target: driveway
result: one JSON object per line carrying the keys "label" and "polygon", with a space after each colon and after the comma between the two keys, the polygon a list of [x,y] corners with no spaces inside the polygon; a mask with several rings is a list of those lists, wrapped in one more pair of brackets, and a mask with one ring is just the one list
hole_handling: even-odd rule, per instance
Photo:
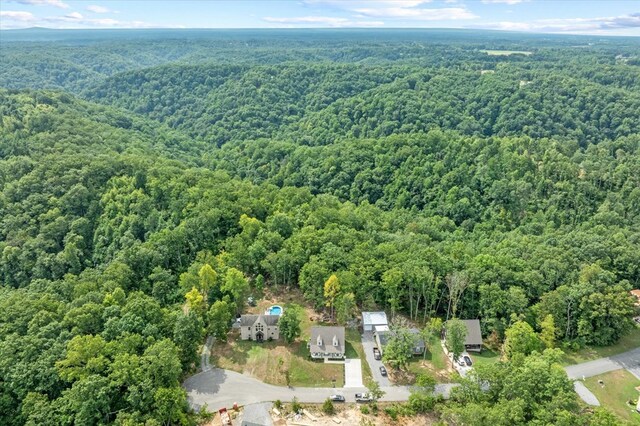
{"label": "driveway", "polygon": [[344,365],[345,381],[344,388],[363,388],[364,386],[362,379],[362,374],[361,359],[345,359]]}
{"label": "driveway", "polygon": [[365,332],[361,337],[364,353],[365,351],[365,357],[370,367],[373,378],[382,387],[393,386],[388,378],[381,375],[380,370],[380,366],[383,366],[383,363],[379,360],[375,360],[373,353],[373,349],[376,345],[372,332]]}
{"label": "driveway", "polygon": [[590,405],[600,405],[596,396],[586,388],[586,386],[579,380],[590,377],[621,369],[625,369],[635,376],[636,378],[640,379],[640,347],[632,350],[616,355],[565,367],[568,377],[574,380],[574,388],[582,400]]}
{"label": "driveway", "polygon": [[570,379],[580,379],[594,376],[621,369],[626,369],[637,378],[640,379],[640,347],[632,350],[616,355],[566,367],[565,369]]}
{"label": "driveway", "polygon": [[597,398],[584,384],[582,381],[575,380],[574,383],[574,388],[576,392],[583,401],[588,404],[594,406],[600,406],[599,400]]}

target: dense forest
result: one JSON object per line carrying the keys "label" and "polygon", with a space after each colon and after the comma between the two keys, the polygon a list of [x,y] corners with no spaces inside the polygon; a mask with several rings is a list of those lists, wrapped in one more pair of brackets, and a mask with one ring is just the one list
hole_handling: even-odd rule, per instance
{"label": "dense forest", "polygon": [[[309,305],[324,309],[323,283],[334,273],[361,309],[379,308],[402,313],[417,324],[448,315],[452,277],[463,277],[468,284],[452,312],[463,318],[480,318],[483,334],[502,342],[510,325],[524,323],[538,331],[551,314],[559,348],[614,344],[632,328],[633,301],[627,291],[640,286],[640,50],[636,40],[442,31],[337,31],[297,32],[222,31],[74,33],[34,30],[3,33],[0,54],[0,423],[5,425],[194,424],[198,416],[189,411],[180,381],[198,366],[198,349],[216,319],[200,306],[218,299],[238,311],[253,288],[299,288]],[[522,363],[483,372],[442,411],[442,419],[463,422],[483,410],[488,425],[508,411],[510,371],[560,380],[551,365],[558,353],[549,350]],[[607,424],[602,414],[583,413],[565,382],[559,395],[529,406],[509,424]],[[485,49],[528,51],[532,54],[488,55]],[[478,389],[487,380],[494,384],[489,394]]]}

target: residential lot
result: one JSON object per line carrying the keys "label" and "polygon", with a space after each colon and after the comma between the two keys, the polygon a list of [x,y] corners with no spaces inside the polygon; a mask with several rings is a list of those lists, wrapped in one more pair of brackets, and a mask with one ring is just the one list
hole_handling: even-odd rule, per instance
{"label": "residential lot", "polygon": [[[585,386],[597,397],[601,405],[634,424],[640,425],[640,414],[636,412],[636,406],[628,404],[628,401],[636,401],[640,394],[636,387],[640,386],[640,381],[626,370],[622,369],[604,374],[587,378],[584,382]],[[598,383],[602,380],[602,384]]]}

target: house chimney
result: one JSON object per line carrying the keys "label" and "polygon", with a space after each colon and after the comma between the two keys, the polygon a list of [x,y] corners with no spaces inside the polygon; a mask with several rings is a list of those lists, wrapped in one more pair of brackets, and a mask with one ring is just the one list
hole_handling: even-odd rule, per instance
{"label": "house chimney", "polygon": [[333,345],[334,347],[338,347],[339,346],[339,342],[337,336],[334,335],[333,338]]}
{"label": "house chimney", "polygon": [[318,346],[322,346],[323,344],[322,338],[319,334],[317,337],[317,344]]}

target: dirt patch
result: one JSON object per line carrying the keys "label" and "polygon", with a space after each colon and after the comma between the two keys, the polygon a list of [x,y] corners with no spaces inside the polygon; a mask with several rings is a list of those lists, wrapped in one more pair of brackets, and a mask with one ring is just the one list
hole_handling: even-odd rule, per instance
{"label": "dirt patch", "polygon": [[[355,404],[339,405],[335,404],[336,412],[334,415],[326,415],[321,412],[321,406],[314,404],[304,404],[304,407],[311,413],[315,420],[314,422],[308,417],[303,415],[296,420],[288,413],[290,408],[286,404],[279,417],[272,413],[272,418],[275,425],[291,425],[295,423],[306,424],[312,424],[315,426],[356,426],[360,425],[383,426],[391,425],[410,426],[425,426],[437,424],[438,418],[434,415],[419,415],[411,417],[400,417],[396,420],[392,419],[383,412],[385,404],[379,404],[380,410],[377,415],[369,414],[362,414],[360,406]],[[338,424],[334,419],[340,422]]]}

